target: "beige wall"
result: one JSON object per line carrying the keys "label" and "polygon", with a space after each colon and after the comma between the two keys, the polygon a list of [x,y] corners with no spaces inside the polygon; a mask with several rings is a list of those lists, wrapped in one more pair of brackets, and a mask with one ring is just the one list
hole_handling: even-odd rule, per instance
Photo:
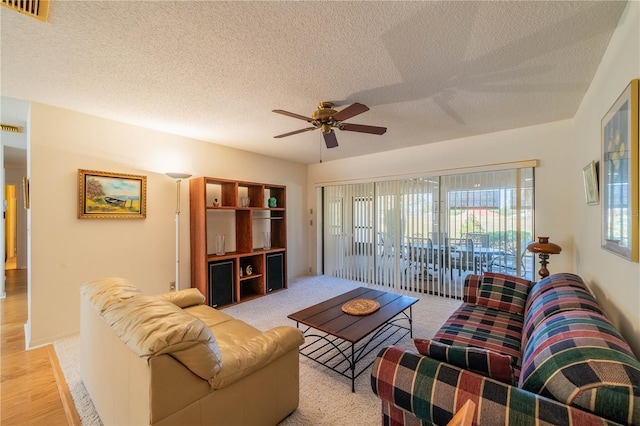
{"label": "beige wall", "polygon": [[[401,176],[424,172],[530,159],[540,159],[540,166],[536,170],[536,212],[535,229],[537,235],[547,235],[563,247],[563,252],[550,258],[550,272],[566,271],[579,273],[591,287],[611,319],[629,342],[636,354],[640,356],[640,264],[629,262],[600,249],[600,206],[587,206],[584,201],[582,169],[589,161],[600,158],[600,119],[631,79],[640,77],[640,2],[629,2],[595,78],[574,119],[389,152],[344,160],[312,165],[309,169],[307,204],[314,212],[312,219],[316,219],[317,183],[387,176]],[[317,256],[318,227],[313,226],[308,232],[310,240],[317,241],[309,250],[310,261],[316,272],[320,265]],[[386,137],[393,138],[393,129],[389,129]]]}
{"label": "beige wall", "polygon": [[[601,231],[602,205],[589,206],[584,203],[582,180],[577,181],[574,190],[577,194],[575,201],[576,221],[575,226],[576,252],[575,261],[577,271],[583,276],[604,306],[608,315],[632,345],[636,354],[640,356],[640,264],[623,259],[600,248]],[[583,167],[591,161],[601,159],[601,119],[632,79],[640,77],[640,2],[629,2],[588,92],[584,98],[582,104],[575,117],[575,161],[572,167],[574,175],[580,175]],[[637,221],[639,212],[635,212]]]}
{"label": "beige wall", "polygon": [[[106,276],[121,276],[130,279],[145,293],[154,294],[168,291],[170,281],[175,281],[175,182],[163,174],[168,171],[187,171],[196,176],[209,176],[286,185],[288,210],[288,275],[294,277],[306,273],[306,242],[301,231],[304,218],[302,209],[306,188],[306,166],[146,129],[40,104],[33,104],[31,112],[30,140],[31,216],[31,271],[30,282],[31,346],[36,346],[79,331],[79,287],[83,282]],[[147,218],[143,220],[77,220],[77,169],[86,169],[147,175]],[[183,181],[181,205],[181,287],[189,286],[190,281],[189,246],[189,208],[188,183]]]}

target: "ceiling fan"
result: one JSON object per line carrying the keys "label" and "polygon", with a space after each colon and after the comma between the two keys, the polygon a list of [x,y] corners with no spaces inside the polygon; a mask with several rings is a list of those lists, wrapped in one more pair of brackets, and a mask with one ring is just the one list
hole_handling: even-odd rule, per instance
{"label": "ceiling fan", "polygon": [[347,123],[343,121],[370,110],[367,106],[359,103],[355,103],[339,111],[332,109],[335,105],[331,102],[320,102],[317,109],[310,118],[305,116],[282,110],[273,110],[273,112],[281,114],[306,121],[314,126],[275,136],[273,138],[281,138],[312,130],[321,129],[327,148],[333,148],[338,146],[337,138],[333,129],[337,128],[341,130],[381,135],[387,131],[386,127],[381,127]]}

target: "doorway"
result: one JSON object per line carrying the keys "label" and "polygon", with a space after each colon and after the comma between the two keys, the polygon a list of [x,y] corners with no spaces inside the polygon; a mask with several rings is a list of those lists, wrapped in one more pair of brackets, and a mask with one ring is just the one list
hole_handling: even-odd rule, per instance
{"label": "doorway", "polygon": [[18,243],[17,232],[17,208],[16,185],[5,185],[5,203],[6,207],[5,214],[5,270],[12,270],[17,269],[17,247]]}

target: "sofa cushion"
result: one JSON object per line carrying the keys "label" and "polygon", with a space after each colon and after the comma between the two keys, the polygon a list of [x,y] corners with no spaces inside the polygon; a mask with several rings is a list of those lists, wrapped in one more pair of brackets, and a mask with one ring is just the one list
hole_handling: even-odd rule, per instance
{"label": "sofa cushion", "polygon": [[205,298],[200,291],[196,288],[189,288],[176,291],[165,293],[158,295],[159,298],[166,300],[172,303],[181,308],[186,308],[192,306],[203,304],[205,300]]}
{"label": "sofa cushion", "polygon": [[111,306],[140,293],[138,289],[128,280],[124,278],[114,277],[109,277],[91,281],[82,285],[80,290],[82,295],[85,296],[98,311],[100,315]]}
{"label": "sofa cushion", "polygon": [[114,304],[105,311],[103,316],[106,322],[134,353],[141,357],[151,357],[163,354],[170,354],[195,374],[204,379],[210,381],[220,371],[222,363],[222,357],[216,341],[210,329],[199,319],[191,315],[172,303],[154,296],[135,295],[124,303]]}
{"label": "sofa cushion", "polygon": [[476,304],[478,295],[479,287],[482,280],[482,275],[470,274],[465,277],[463,292],[463,301],[467,303]]}
{"label": "sofa cushion", "polygon": [[547,318],[557,313],[570,310],[585,310],[595,312],[600,314],[604,314],[594,297],[588,291],[571,286],[559,286],[548,289],[535,297],[535,299],[528,309],[524,320],[523,329],[523,338],[522,347],[525,348],[528,340],[538,325]]}
{"label": "sofa cushion", "polygon": [[518,378],[521,356],[521,344],[522,316],[515,314],[482,306],[463,303],[447,320],[436,333],[432,340],[449,345],[476,347],[493,351],[508,356],[513,360],[514,373]]}
{"label": "sofa cushion", "polygon": [[511,312],[519,315],[523,315],[526,302],[532,283],[528,280],[503,274],[489,273],[485,273],[480,284],[477,304],[500,310]]}
{"label": "sofa cushion", "polygon": [[636,359],[627,343],[604,315],[595,312],[580,310],[572,310],[557,313],[540,323],[531,337],[523,354],[523,366],[519,382],[520,387],[535,393],[555,399],[566,404],[576,406],[622,424],[640,424],[640,362]]}
{"label": "sofa cushion", "polygon": [[419,353],[426,356],[460,367],[511,385],[514,385],[514,371],[512,366],[513,358],[485,349],[472,347],[454,346],[444,344],[426,339],[414,339],[414,343]]}
{"label": "sofa cushion", "polygon": [[533,303],[546,292],[561,287],[569,287],[585,293],[591,294],[580,276],[570,273],[556,273],[546,277],[534,284],[531,290],[525,306],[525,316]]}
{"label": "sofa cushion", "polygon": [[[565,405],[551,399],[507,385],[464,369],[394,346],[381,349],[371,369],[371,389],[382,400],[383,418],[383,425],[445,425],[449,423],[456,412],[469,400],[475,401],[477,409],[473,418],[473,425],[492,426],[545,426],[550,425],[603,426],[610,423],[583,410]],[[387,408],[393,410],[390,414]]]}

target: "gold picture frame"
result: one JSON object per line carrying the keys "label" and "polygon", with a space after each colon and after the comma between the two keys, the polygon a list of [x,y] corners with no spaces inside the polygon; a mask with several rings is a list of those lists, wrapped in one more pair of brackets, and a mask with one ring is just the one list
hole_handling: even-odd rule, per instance
{"label": "gold picture frame", "polygon": [[600,177],[602,181],[602,241],[601,245],[604,249],[634,262],[638,262],[639,258],[638,240],[639,236],[639,198],[638,194],[639,176],[638,172],[639,154],[639,102],[639,79],[633,79],[601,120],[602,157],[600,167]]}
{"label": "gold picture frame", "polygon": [[129,174],[78,169],[78,219],[146,219],[146,192],[147,180],[146,176]]}
{"label": "gold picture frame", "polygon": [[585,196],[586,203],[589,205],[597,205],[599,202],[599,192],[597,170],[598,172],[598,164],[596,161],[592,161],[583,168],[583,176]]}

